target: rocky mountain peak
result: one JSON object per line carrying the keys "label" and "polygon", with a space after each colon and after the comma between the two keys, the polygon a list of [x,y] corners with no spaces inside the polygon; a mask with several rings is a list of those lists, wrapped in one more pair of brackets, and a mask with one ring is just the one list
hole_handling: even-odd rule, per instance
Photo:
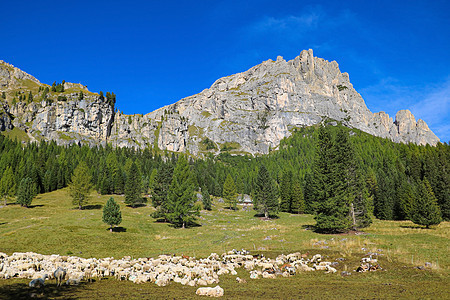
{"label": "rocky mountain peak", "polygon": [[[373,135],[389,138],[396,142],[427,144],[435,145],[439,140],[422,120],[416,121],[413,115],[407,110],[397,112],[394,122],[385,112],[371,113],[361,96],[353,87],[347,73],[342,73],[337,62],[314,57],[312,49],[301,51],[299,56],[287,62],[279,55],[275,61],[270,59],[243,72],[218,79],[208,88],[199,93],[145,115],[125,115],[119,112],[115,113],[98,101],[94,101],[88,106],[79,102],[58,103],[56,117],[52,110],[42,106],[33,108],[34,113],[25,121],[32,124],[30,131],[39,132],[45,139],[53,139],[55,134],[50,131],[62,132],[76,141],[83,140],[92,143],[107,141],[117,146],[136,147],[142,148],[150,146],[163,150],[187,152],[196,155],[209,152],[218,153],[224,150],[234,154],[247,153],[252,154],[267,153],[272,149],[276,149],[283,138],[290,136],[296,128],[313,125],[328,119],[339,121],[347,126],[359,129]],[[78,85],[78,89],[83,90],[86,86]],[[46,133],[42,134],[44,127]]]}

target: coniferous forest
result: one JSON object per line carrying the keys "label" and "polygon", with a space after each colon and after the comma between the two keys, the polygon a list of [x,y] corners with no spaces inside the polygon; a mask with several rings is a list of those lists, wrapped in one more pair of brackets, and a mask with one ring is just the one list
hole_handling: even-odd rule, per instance
{"label": "coniferous forest", "polygon": [[[248,194],[254,199],[256,212],[266,216],[275,215],[280,211],[295,213],[311,213],[315,215],[319,231],[342,231],[369,226],[371,217],[386,220],[411,220],[418,224],[426,226],[437,224],[442,220],[450,220],[450,146],[446,143],[440,143],[435,147],[410,144],[400,144],[339,125],[335,126],[328,125],[297,129],[268,155],[256,156],[233,156],[225,151],[216,156],[211,153],[201,159],[153,149],[114,148],[110,146],[59,146],[54,142],[45,142],[25,144],[0,136],[0,195],[3,201],[16,201],[16,196],[27,206],[34,193],[45,193],[66,187],[70,184],[75,170],[79,164],[87,167],[92,187],[102,194],[125,194],[126,203],[134,207],[145,201],[157,208],[154,217],[164,219],[180,227],[188,226],[195,218],[200,208],[193,191],[201,191],[204,195],[228,198],[232,179],[236,194]],[[190,208],[175,212],[171,207],[177,207],[176,200],[181,198]],[[237,208],[229,198],[231,208]]]}

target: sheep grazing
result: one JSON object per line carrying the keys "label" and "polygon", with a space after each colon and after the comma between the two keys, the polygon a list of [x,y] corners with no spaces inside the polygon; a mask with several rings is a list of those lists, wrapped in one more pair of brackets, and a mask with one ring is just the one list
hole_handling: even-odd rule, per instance
{"label": "sheep grazing", "polygon": [[224,295],[224,290],[219,286],[214,287],[216,288],[206,287],[202,287],[197,289],[196,294],[202,296],[216,297],[220,297]]}
{"label": "sheep grazing", "polygon": [[43,288],[45,284],[45,279],[49,278],[48,277],[48,275],[46,273],[43,277],[31,280],[29,283],[29,287],[38,288]]}
{"label": "sheep grazing", "polygon": [[81,276],[75,279],[71,279],[69,278],[66,282],[65,284],[68,285],[75,285],[75,286],[79,285],[79,284],[81,281],[83,277],[84,276]]}
{"label": "sheep grazing", "polygon": [[54,272],[53,274],[55,279],[57,280],[57,286],[61,286],[62,282],[66,275],[66,270],[60,267],[58,267]]}

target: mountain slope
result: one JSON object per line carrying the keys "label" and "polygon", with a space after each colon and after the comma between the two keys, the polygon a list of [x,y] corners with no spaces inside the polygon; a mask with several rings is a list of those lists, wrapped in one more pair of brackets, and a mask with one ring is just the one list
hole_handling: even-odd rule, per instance
{"label": "mountain slope", "polygon": [[[17,103],[9,109],[5,105],[5,110],[17,117],[14,121],[14,125],[29,131],[31,135],[39,134],[40,138],[57,140],[61,143],[81,140],[93,144],[103,142],[109,142],[116,146],[157,147],[162,150],[189,152],[195,155],[206,152],[230,151],[232,153],[267,153],[278,146],[281,139],[290,135],[295,128],[314,125],[328,118],[343,122],[347,126],[356,128],[376,136],[389,138],[396,142],[436,145],[439,140],[422,120],[416,121],[413,115],[407,110],[398,111],[395,121],[384,112],[376,113],[370,112],[361,96],[354,90],[347,73],[341,73],[337,63],[314,57],[312,50],[303,50],[299,56],[289,62],[278,56],[276,61],[268,60],[244,72],[218,79],[210,88],[145,115],[124,115],[118,112],[113,115],[113,110],[96,95],[92,94],[89,99],[82,101],[77,100],[78,91],[74,91],[66,102],[56,101],[47,106],[37,103],[26,105]],[[26,129],[23,124],[32,124]],[[59,137],[64,134],[65,140]]]}

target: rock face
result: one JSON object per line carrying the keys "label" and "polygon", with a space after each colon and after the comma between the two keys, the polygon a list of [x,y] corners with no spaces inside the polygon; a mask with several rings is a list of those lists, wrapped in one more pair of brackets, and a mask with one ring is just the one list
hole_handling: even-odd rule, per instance
{"label": "rock face", "polygon": [[[62,143],[61,132],[70,134],[66,141],[79,140],[93,144],[107,141],[116,146],[135,147],[143,148],[149,146],[157,147],[162,150],[188,152],[195,155],[206,152],[216,152],[226,149],[232,153],[267,153],[278,146],[281,139],[290,135],[295,128],[314,125],[328,118],[343,122],[347,126],[359,129],[373,135],[388,138],[396,142],[436,145],[439,140],[422,120],[416,121],[413,115],[407,110],[398,111],[395,121],[384,112],[376,113],[370,112],[363,100],[350,83],[348,74],[340,72],[338,65],[335,61],[331,62],[313,56],[313,50],[303,50],[299,56],[289,62],[278,56],[277,61],[268,60],[244,72],[218,79],[210,88],[172,104],[145,115],[124,115],[120,112],[114,113],[109,105],[96,96],[80,101],[76,100],[76,94],[72,95],[64,102],[59,101],[50,105],[33,103],[27,106],[22,103],[18,103],[10,109],[12,114],[20,117],[21,122],[14,120],[14,125],[38,133],[45,139],[54,139]],[[5,88],[14,81],[15,72],[24,78],[32,79],[10,68],[8,73],[0,69],[0,88]]]}

